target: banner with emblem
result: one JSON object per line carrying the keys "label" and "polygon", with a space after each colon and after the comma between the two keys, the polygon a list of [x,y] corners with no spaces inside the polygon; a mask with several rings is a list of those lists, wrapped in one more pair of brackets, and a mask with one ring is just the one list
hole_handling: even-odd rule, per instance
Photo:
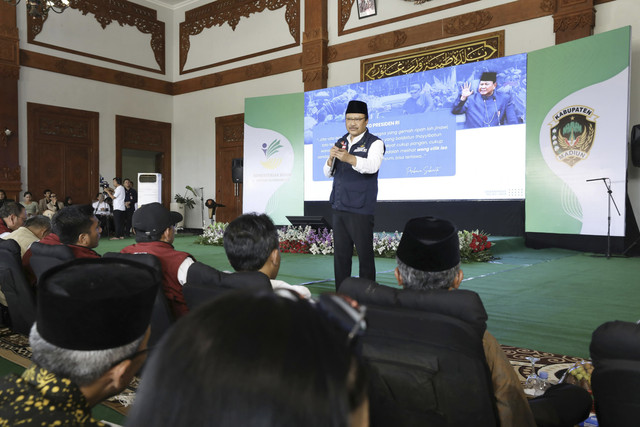
{"label": "banner with emblem", "polygon": [[625,236],[625,211],[629,96],[630,26],[620,29],[528,53],[528,67],[527,124],[525,226],[525,232],[594,235],[606,236],[610,225],[611,236]]}
{"label": "banner with emblem", "polygon": [[275,223],[281,225],[289,224],[286,216],[304,216],[303,183],[303,154],[304,150],[303,137],[304,97],[302,93],[250,98],[245,99],[244,151],[243,178],[243,212],[267,213]]}

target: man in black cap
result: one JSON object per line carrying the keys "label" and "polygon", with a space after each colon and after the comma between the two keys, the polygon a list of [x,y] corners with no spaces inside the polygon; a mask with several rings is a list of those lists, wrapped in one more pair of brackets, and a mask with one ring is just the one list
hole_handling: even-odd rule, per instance
{"label": "man in black cap", "polygon": [[518,122],[513,102],[510,94],[501,93],[496,91],[497,85],[496,77],[498,73],[492,72],[485,72],[481,75],[477,94],[472,90],[469,82],[464,83],[459,100],[454,106],[452,110],[452,114],[465,114],[465,128],[472,128],[496,126],[508,124],[517,124]]}
{"label": "man in black cap", "polygon": [[368,112],[367,104],[361,101],[351,100],[348,105],[345,114],[347,133],[331,148],[329,157],[324,166],[325,176],[334,178],[330,201],[333,211],[332,223],[334,240],[334,269],[336,289],[338,289],[342,281],[351,275],[353,248],[355,244],[359,259],[359,277],[375,280],[376,273],[373,248],[373,228],[378,189],[378,173],[385,151],[384,142],[367,130]]}
{"label": "man in black cap", "polygon": [[64,425],[105,426],[92,417],[91,408],[107,398],[123,391],[145,361],[151,314],[161,276],[151,268],[133,261],[110,259],[79,259],[52,268],[44,273],[38,285],[37,316],[29,337],[33,364],[19,377],[12,373],[0,381],[0,425]]}
{"label": "man in black cap", "polygon": [[158,202],[143,205],[133,213],[133,227],[136,233],[135,238],[137,243],[126,247],[121,250],[122,253],[148,253],[156,256],[162,264],[163,280],[163,290],[171,306],[172,312],[176,318],[184,316],[188,310],[181,287],[186,283],[188,270],[196,260],[188,253],[174,250],[172,243],[175,237],[175,225],[183,219],[180,213],[168,210]]}
{"label": "man in black cap", "polygon": [[[495,337],[486,330],[483,339],[483,348],[491,376],[498,415],[502,426],[532,426],[559,427],[575,425],[587,418],[591,404],[591,398],[585,390],[569,384],[563,384],[552,387],[542,396],[528,402],[521,384]],[[459,287],[463,279],[463,273],[460,267],[460,257],[458,233],[455,225],[448,221],[432,217],[423,217],[409,220],[406,225],[396,253],[397,265],[395,275],[399,285],[406,289],[420,290],[441,289],[448,289],[453,291]]]}

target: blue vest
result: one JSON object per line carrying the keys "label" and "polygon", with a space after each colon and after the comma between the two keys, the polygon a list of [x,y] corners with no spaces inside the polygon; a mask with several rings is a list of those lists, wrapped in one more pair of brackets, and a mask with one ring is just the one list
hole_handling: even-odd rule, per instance
{"label": "blue vest", "polygon": [[[332,208],[336,210],[368,215],[374,215],[378,189],[378,172],[371,174],[363,174],[355,171],[351,165],[345,162],[341,162],[336,159],[337,163],[334,175],[333,186],[330,201]],[[351,147],[350,154],[358,157],[367,158],[371,144],[380,138],[372,134],[367,129],[362,139]],[[348,133],[343,136],[347,140]]]}

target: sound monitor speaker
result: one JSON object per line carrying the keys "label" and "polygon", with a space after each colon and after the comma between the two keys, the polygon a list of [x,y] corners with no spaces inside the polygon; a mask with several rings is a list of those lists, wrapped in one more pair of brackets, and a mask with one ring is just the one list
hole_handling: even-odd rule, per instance
{"label": "sound monitor speaker", "polygon": [[331,226],[323,216],[286,216],[287,220],[294,226],[299,226],[304,227],[309,226],[316,230],[325,228],[331,230],[332,228]]}
{"label": "sound monitor speaker", "polygon": [[634,125],[631,132],[630,143],[631,147],[631,160],[634,167],[640,167],[640,125]]}
{"label": "sound monitor speaker", "polygon": [[234,158],[236,159],[232,159],[232,181],[235,183],[242,183],[243,181],[243,159],[241,158]]}

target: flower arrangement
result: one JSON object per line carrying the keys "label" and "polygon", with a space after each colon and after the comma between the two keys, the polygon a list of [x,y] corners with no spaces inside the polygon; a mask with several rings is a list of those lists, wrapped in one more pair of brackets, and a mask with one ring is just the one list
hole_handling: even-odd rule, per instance
{"label": "flower arrangement", "polygon": [[[286,226],[278,229],[278,234],[280,249],[282,253],[292,253],[322,255],[329,255],[334,253],[333,232],[327,228],[316,230],[308,226],[304,227],[298,226]],[[494,259],[490,250],[493,245],[488,239],[488,234],[477,230],[471,231],[462,230],[458,232],[460,248],[461,261],[465,263],[472,262],[486,262]],[[376,233],[373,238],[374,254],[380,257],[395,258],[402,233],[397,231],[392,234],[384,233]],[[200,244],[222,246],[224,232],[229,223],[217,222],[206,227],[202,235],[195,241]]]}
{"label": "flower arrangement", "polygon": [[379,234],[375,233],[373,238],[374,254],[380,257],[389,258],[395,258],[398,247],[400,240],[402,234],[397,231],[392,234],[383,233]]}
{"label": "flower arrangement", "polygon": [[227,226],[228,226],[228,223],[216,222],[208,226],[203,230],[203,234],[197,238],[196,243],[204,245],[208,245],[223,246],[223,236]]}
{"label": "flower arrangement", "polygon": [[466,230],[458,231],[461,262],[488,262],[494,258],[490,250],[493,245],[488,239],[488,234],[478,230],[468,231]]}

